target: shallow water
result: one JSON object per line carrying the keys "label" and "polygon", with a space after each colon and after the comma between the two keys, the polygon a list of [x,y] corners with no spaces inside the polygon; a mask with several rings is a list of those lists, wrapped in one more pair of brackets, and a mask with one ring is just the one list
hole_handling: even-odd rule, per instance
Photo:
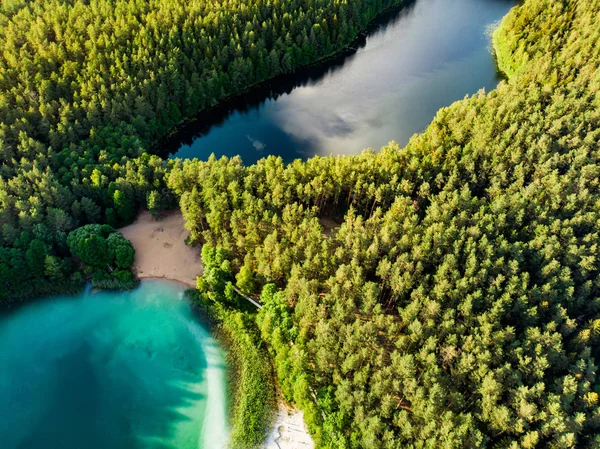
{"label": "shallow water", "polygon": [[514,0],[418,0],[402,10],[384,16],[354,54],[345,56],[273,82],[261,89],[255,90],[234,103],[201,117],[163,145],[162,149],[178,157],[206,159],[210,154],[233,156],[240,154],[246,164],[268,155],[279,155],[286,161],[315,155],[354,154],[369,146],[378,149],[393,139],[404,146],[414,133],[420,132],[432,121],[438,109],[483,89],[487,91],[495,88],[500,79],[490,45],[489,28],[518,3]]}
{"label": "shallow water", "polygon": [[131,292],[83,293],[75,297],[54,297],[36,301],[0,316],[0,432],[2,449],[105,449],[166,448],[181,449],[217,449],[225,446],[228,429],[226,419],[226,370],[223,352],[207,330],[195,318],[188,302],[183,299],[183,287],[166,281],[143,281],[139,288]]}

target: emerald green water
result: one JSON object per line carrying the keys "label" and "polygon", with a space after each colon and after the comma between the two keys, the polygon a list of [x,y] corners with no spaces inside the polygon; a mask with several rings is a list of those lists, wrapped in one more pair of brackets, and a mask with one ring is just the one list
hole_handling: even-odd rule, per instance
{"label": "emerald green water", "polygon": [[5,449],[133,449],[137,448],[168,449],[216,449],[226,446],[227,429],[226,414],[226,370],[223,353],[208,331],[197,322],[187,301],[183,299],[183,288],[175,284],[161,281],[144,281],[139,288],[131,292],[83,293],[76,297],[55,297],[36,301],[0,316],[0,448]]}

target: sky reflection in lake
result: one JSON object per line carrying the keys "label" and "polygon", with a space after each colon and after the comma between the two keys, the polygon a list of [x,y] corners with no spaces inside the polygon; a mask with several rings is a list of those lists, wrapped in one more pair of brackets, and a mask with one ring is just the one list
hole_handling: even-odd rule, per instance
{"label": "sky reflection in lake", "polygon": [[509,0],[417,0],[413,5],[398,13],[368,36],[365,45],[354,54],[334,63],[317,77],[300,74],[289,82],[294,83],[290,92],[277,96],[268,94],[256,105],[232,110],[214,126],[205,118],[190,126],[176,156],[206,159],[210,153],[231,156],[239,154],[247,164],[270,154],[281,155],[286,161],[318,155],[358,153],[366,147],[379,148],[394,139],[404,146],[414,133],[422,131],[432,120],[438,109],[481,89],[492,90],[499,81],[487,31],[490,25],[501,19],[516,2]]}

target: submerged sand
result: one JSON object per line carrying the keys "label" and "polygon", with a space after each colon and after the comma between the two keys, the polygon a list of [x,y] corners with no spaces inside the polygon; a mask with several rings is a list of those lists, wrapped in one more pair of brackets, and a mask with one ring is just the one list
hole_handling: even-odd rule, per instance
{"label": "submerged sand", "polygon": [[141,213],[134,223],[119,230],[132,244],[136,251],[134,266],[139,278],[163,278],[181,282],[191,287],[196,287],[196,277],[202,275],[203,267],[200,258],[200,246],[192,247],[185,244],[189,233],[184,227],[184,219],[179,211],[172,211],[165,213],[161,219],[157,220],[148,212],[146,211]]}
{"label": "submerged sand", "polygon": [[8,314],[0,314],[0,328],[3,339],[0,347],[0,448],[5,449],[124,449],[128,448],[225,449],[229,429],[227,421],[227,371],[224,351],[186,302],[182,300],[184,288],[171,282],[146,280],[134,291],[83,291],[76,295],[59,295],[28,303]]}

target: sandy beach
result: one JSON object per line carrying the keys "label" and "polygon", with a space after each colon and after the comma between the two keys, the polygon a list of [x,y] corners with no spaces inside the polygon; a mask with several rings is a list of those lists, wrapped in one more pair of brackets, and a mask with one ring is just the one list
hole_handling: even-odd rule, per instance
{"label": "sandy beach", "polygon": [[303,417],[303,412],[294,407],[287,405],[280,399],[276,418],[273,427],[263,446],[263,449],[314,449],[314,444],[307,430]]}
{"label": "sandy beach", "polygon": [[134,266],[139,278],[163,278],[180,282],[194,288],[196,284],[196,277],[202,274],[203,268],[200,258],[200,246],[192,247],[184,244],[189,232],[184,228],[184,219],[179,211],[168,211],[160,220],[155,220],[149,212],[144,211],[138,217],[134,223],[119,230],[133,245],[136,251]]}

